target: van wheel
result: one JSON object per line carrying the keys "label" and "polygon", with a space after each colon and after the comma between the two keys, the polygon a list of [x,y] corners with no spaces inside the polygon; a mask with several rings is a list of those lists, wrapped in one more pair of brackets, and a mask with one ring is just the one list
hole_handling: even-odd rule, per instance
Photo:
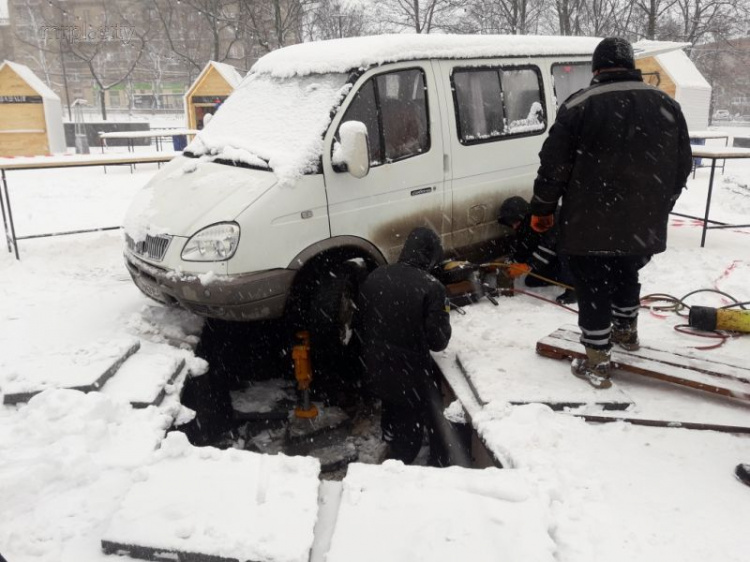
{"label": "van wheel", "polygon": [[345,263],[330,272],[321,274],[311,295],[309,315],[315,339],[327,341],[345,346],[350,342],[353,333],[352,329],[356,308],[355,304],[361,272],[361,268],[353,263]]}

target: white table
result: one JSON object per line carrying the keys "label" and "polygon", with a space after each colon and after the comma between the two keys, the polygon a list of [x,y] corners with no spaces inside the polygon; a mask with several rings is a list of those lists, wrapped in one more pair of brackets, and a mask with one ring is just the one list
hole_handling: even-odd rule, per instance
{"label": "white table", "polygon": [[[700,130],[698,131],[689,131],[689,138],[692,140],[700,140],[723,139],[725,148],[729,146],[732,135],[726,131],[712,130]],[[693,177],[695,177],[696,170],[698,167],[694,159],[693,170]],[[722,160],[721,171],[724,172],[725,164],[725,160]]]}
{"label": "white table", "polygon": [[701,241],[701,247],[705,246],[706,233],[708,229],[737,228],[749,228],[750,224],[739,225],[710,220],[709,216],[716,165],[716,161],[720,159],[724,160],[731,159],[750,158],[750,148],[722,147],[692,146],[692,152],[694,157],[705,158],[711,160],[711,168],[706,203],[704,218],[677,213],[672,213],[674,215],[703,221],[703,227]]}

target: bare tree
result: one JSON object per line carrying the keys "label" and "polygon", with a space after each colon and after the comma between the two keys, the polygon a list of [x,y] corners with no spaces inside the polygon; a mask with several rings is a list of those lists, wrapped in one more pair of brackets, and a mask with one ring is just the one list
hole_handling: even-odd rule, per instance
{"label": "bare tree", "polygon": [[527,34],[532,32],[538,19],[542,4],[541,0],[473,0],[464,6],[465,16],[456,23],[448,28],[451,32],[490,34],[496,33],[505,34]]}
{"label": "bare tree", "polygon": [[133,2],[117,4],[101,0],[98,27],[86,22],[88,27],[81,29],[66,8],[66,2],[58,0],[50,0],[49,4],[56,8],[58,19],[57,28],[64,31],[59,35],[66,52],[73,58],[83,63],[88,70],[97,87],[102,119],[107,120],[106,105],[106,92],[126,81],[134,71],[145,49],[149,28],[140,27],[149,20],[140,13],[140,4]]}
{"label": "bare tree", "polygon": [[382,14],[381,20],[387,25],[397,30],[411,30],[417,33],[429,33],[435,30],[449,29],[458,9],[462,7],[464,3],[459,0],[383,0],[377,5]]}
{"label": "bare tree", "polygon": [[340,0],[321,0],[308,6],[304,17],[303,40],[322,40],[363,35],[366,30],[366,16],[364,8],[360,5],[356,5]]}

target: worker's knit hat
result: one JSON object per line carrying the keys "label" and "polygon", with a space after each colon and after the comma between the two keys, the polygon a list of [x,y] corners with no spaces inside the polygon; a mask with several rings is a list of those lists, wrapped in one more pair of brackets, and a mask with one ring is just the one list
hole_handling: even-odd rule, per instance
{"label": "worker's knit hat", "polygon": [[507,226],[511,226],[515,222],[521,222],[530,211],[530,204],[524,199],[518,196],[514,196],[507,199],[503,202],[500,208],[498,218],[498,222]]}
{"label": "worker's knit hat", "polygon": [[616,68],[635,69],[633,48],[629,42],[623,38],[609,37],[602,40],[597,46],[594,52],[592,62],[592,72],[599,70]]}

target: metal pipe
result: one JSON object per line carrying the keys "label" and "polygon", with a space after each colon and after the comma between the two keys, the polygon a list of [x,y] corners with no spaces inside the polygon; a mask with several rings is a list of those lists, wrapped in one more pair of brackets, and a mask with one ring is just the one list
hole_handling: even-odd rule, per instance
{"label": "metal pipe", "polygon": [[8,221],[6,225],[6,236],[11,244],[12,243],[16,259],[20,261],[20,260],[16,238],[11,206],[5,169],[0,170],[2,177],[3,188],[5,200],[7,205]]}
{"label": "metal pipe", "polygon": [[[472,469],[473,463],[469,453],[457,429],[444,416],[444,410],[443,397],[437,385],[427,385],[427,410],[431,422],[430,426],[436,435],[443,447],[447,457],[448,466],[458,466]],[[433,372],[442,378],[440,371],[434,361],[432,364]]]}

